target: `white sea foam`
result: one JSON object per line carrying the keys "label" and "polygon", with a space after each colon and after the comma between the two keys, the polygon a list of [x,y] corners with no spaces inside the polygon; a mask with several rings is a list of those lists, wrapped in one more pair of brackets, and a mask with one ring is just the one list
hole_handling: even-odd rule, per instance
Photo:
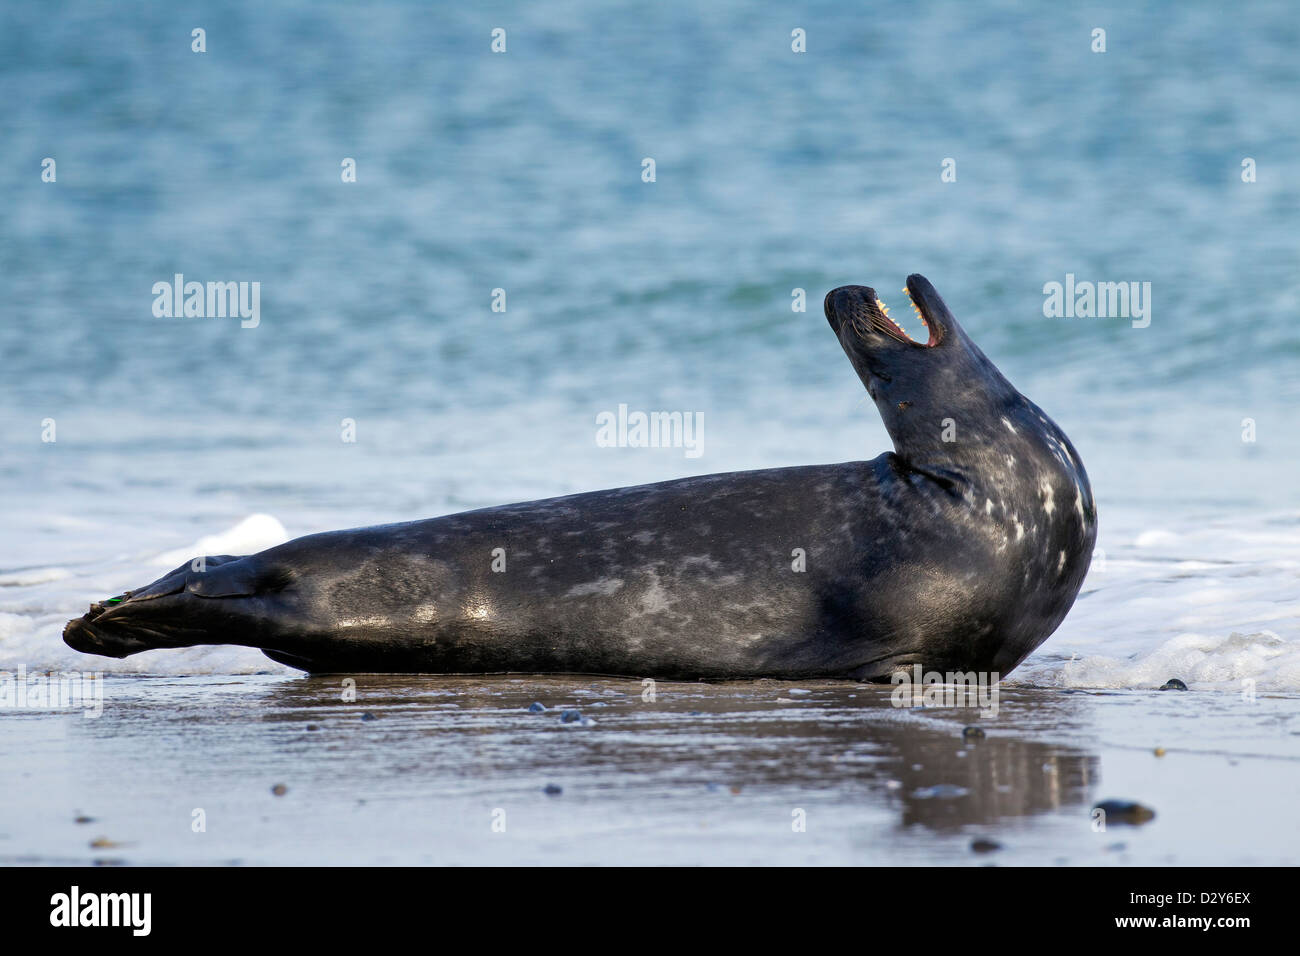
{"label": "white sea foam", "polygon": [[1286,513],[1247,520],[1199,521],[1181,529],[1140,529],[1120,527],[1107,541],[1098,542],[1107,554],[1095,561],[1076,606],[1056,634],[1011,677],[1008,683],[1071,687],[1120,688],[1157,687],[1174,677],[1201,689],[1240,692],[1250,680],[1257,692],[1300,692],[1300,569],[1300,515]]}
{"label": "white sea foam", "polygon": [[[1175,676],[1193,689],[1215,689],[1262,693],[1273,691],[1290,692],[1300,688],[1300,641],[1287,641],[1269,630],[1250,634],[1232,633],[1226,636],[1185,633],[1172,638],[1147,653],[1126,660],[1104,655],[1092,655],[1044,668],[1039,672],[1037,682],[1063,687],[1094,688],[1157,688]],[[1018,672],[1012,679],[1023,682]]]}
{"label": "white sea foam", "polygon": [[155,557],[152,562],[156,566],[173,567],[198,555],[251,554],[282,543],[289,539],[282,523],[272,516],[265,514],[253,514],[225,532],[203,537],[190,547],[168,551]]}

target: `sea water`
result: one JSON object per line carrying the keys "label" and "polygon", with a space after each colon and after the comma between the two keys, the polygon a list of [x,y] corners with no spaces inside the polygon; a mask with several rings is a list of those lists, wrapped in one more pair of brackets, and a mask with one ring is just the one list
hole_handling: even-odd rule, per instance
{"label": "sea water", "polygon": [[[0,32],[0,667],[188,675],[286,671],[250,649],[224,647],[152,652],[116,662],[72,653],[59,632],[92,601],[150,581],[196,553],[248,553],[305,533],[701,473],[870,458],[891,447],[875,411],[821,316],[821,296],[837,284],[871,283],[902,317],[906,274],[927,274],[986,354],[1070,435],[1091,474],[1099,515],[1098,553],[1074,611],[1010,682],[1040,687],[1155,688],[1172,676],[1213,694],[1300,693],[1300,431],[1294,418],[1300,393],[1300,214],[1299,22],[1288,5],[1252,5],[1230,14],[1174,3],[1024,11],[1014,4],[808,4],[793,12],[740,3],[658,4],[617,11],[600,4],[230,4],[214,10],[162,3],[5,7]],[[259,283],[259,320],[155,314],[156,286],[180,275],[197,282]],[[622,407],[702,416],[700,453],[598,442],[598,421]],[[1068,280],[1148,288],[1145,316],[1047,316],[1045,287]]]}

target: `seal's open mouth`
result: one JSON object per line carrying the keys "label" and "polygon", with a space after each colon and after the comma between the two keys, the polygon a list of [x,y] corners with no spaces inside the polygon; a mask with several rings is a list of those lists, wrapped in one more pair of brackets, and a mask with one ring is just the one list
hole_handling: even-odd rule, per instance
{"label": "seal's open mouth", "polygon": [[910,286],[911,278],[901,291],[908,296],[908,302],[914,314],[926,331],[927,337],[926,342],[921,342],[913,337],[901,324],[889,316],[889,307],[878,298],[875,304],[884,314],[891,327],[886,327],[881,330],[906,342],[932,348],[942,340],[942,326],[930,320],[925,309],[924,298],[914,297]]}
{"label": "seal's open mouth", "polygon": [[928,282],[923,285],[916,282],[920,276],[909,276],[903,291],[909,298],[909,304],[928,334],[926,341],[922,342],[912,337],[903,326],[890,315],[890,308],[870,286],[849,286],[837,288],[826,295],[825,312],[837,331],[846,323],[860,336],[866,338],[869,332],[881,333],[901,343],[924,348],[936,347],[943,339],[944,331],[942,322],[936,320],[927,298]]}

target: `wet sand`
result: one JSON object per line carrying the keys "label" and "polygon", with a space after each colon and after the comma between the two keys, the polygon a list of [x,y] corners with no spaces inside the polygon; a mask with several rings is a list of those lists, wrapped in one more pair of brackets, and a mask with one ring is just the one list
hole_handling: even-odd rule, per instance
{"label": "wet sand", "polygon": [[[0,711],[0,746],[5,782],[0,800],[0,864],[905,864],[1289,864],[1300,850],[1293,795],[1300,790],[1300,723],[1293,698],[1148,691],[1087,691],[1002,687],[997,716],[983,719],[975,709],[895,708],[888,688],[834,682],[658,683],[654,702],[644,701],[639,681],[598,678],[463,678],[367,676],[356,678],[356,701],[345,701],[339,677],[108,677],[102,717],[87,720],[78,709]],[[1157,813],[1151,823],[1094,829],[1090,808],[1107,797],[1139,801]],[[983,739],[963,739],[963,726],[984,731]],[[589,720],[561,721],[567,707]],[[992,841],[998,849],[975,850],[974,841]]]}

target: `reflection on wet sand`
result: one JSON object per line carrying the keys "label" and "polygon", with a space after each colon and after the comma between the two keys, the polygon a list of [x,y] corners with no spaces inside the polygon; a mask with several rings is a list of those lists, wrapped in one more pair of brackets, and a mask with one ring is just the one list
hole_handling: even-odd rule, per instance
{"label": "reflection on wet sand", "polygon": [[[981,718],[975,709],[893,708],[888,688],[832,682],[793,685],[772,682],[657,684],[651,701],[640,682],[610,678],[465,678],[368,675],[357,677],[356,700],[344,701],[343,677],[302,677],[263,686],[248,699],[263,720],[286,725],[315,740],[314,748],[347,753],[373,748],[379,765],[373,785],[382,790],[384,773],[417,775],[487,790],[512,781],[542,782],[561,774],[570,790],[634,790],[641,799],[705,787],[747,793],[818,794],[895,813],[899,824],[942,830],[1073,808],[1084,814],[1097,773],[1097,755],[1078,749],[1028,740],[1012,733],[1034,715],[1058,723],[1077,702],[1067,695],[1020,693],[1014,696],[1015,720]],[[594,725],[564,724],[561,714],[576,709]],[[979,725],[985,735],[968,741],[961,733],[967,725]],[[534,701],[548,710],[530,714]]]}

